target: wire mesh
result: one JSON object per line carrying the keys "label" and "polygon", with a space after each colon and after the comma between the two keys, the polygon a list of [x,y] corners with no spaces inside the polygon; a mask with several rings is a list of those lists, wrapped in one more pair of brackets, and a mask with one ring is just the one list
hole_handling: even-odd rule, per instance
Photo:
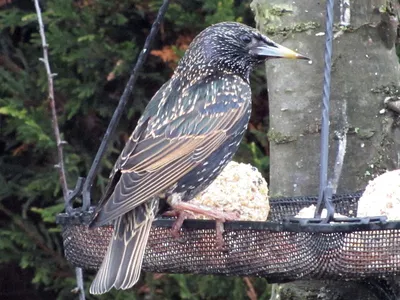
{"label": "wire mesh", "polygon": [[[193,225],[182,228],[180,241],[171,236],[169,227],[160,221],[154,222],[147,246],[142,269],[149,272],[173,273],[216,274],[234,276],[254,276],[265,277],[271,282],[282,282],[300,279],[345,279],[382,278],[391,275],[397,275],[400,271],[400,228],[395,227],[385,230],[371,230],[335,232],[299,232],[281,231],[273,226],[268,226],[281,222],[286,216],[293,216],[302,208],[317,203],[317,197],[271,199],[271,211],[268,222],[230,222],[224,234],[224,249],[218,249],[215,242],[215,232],[212,221],[189,221]],[[111,225],[89,230],[85,224],[91,214],[70,216],[62,213],[58,218],[63,227],[64,248],[66,257],[73,265],[87,269],[98,269],[105,254],[113,229]],[[333,203],[337,212],[349,216],[355,216],[357,212],[357,203],[360,193],[334,196]],[[338,226],[341,224],[330,224],[330,226]]]}

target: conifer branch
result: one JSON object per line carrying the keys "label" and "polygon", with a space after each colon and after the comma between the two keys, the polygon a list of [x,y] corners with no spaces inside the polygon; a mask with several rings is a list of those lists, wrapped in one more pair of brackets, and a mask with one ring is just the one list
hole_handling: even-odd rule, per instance
{"label": "conifer branch", "polygon": [[62,268],[66,267],[66,262],[60,254],[60,253],[49,247],[34,227],[29,223],[25,221],[19,215],[15,214],[1,203],[0,204],[0,211],[9,217],[17,227],[21,229],[36,246],[41,249],[44,253],[50,257]]}

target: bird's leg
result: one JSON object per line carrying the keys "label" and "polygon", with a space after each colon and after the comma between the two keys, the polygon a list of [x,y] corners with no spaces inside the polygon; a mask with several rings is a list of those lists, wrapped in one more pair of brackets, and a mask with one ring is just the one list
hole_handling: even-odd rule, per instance
{"label": "bird's leg", "polygon": [[163,213],[162,214],[163,217],[176,218],[180,217],[179,216],[179,212],[175,210],[170,210],[166,211]]}
{"label": "bird's leg", "polygon": [[193,216],[193,214],[189,212],[183,211],[176,211],[177,215],[177,219],[172,226],[171,234],[174,238],[179,239],[180,237],[180,230],[184,221],[187,217]]}
{"label": "bird's leg", "polygon": [[196,214],[200,214],[211,218],[216,220],[220,220],[224,222],[227,221],[231,221],[238,220],[240,216],[237,212],[226,212],[218,210],[214,208],[208,207],[202,205],[184,202],[182,202],[179,196],[174,197],[173,194],[168,200],[170,205],[174,210],[181,211],[188,211]]}
{"label": "bird's leg", "polygon": [[[172,208],[176,211],[181,212],[177,220],[173,226],[173,230],[172,234],[176,236],[179,232],[185,218],[188,216],[187,213],[191,212],[192,213],[201,214],[216,220],[216,243],[219,249],[223,249],[222,248],[224,244],[223,238],[224,226],[223,222],[228,221],[239,220],[239,214],[235,212],[225,212],[215,209],[197,204],[182,202],[180,195],[174,194],[168,198],[168,202]],[[182,212],[187,214],[181,217]]]}
{"label": "bird's leg", "polygon": [[216,245],[219,250],[223,250],[224,244],[223,234],[224,230],[224,221],[222,220],[216,219]]}

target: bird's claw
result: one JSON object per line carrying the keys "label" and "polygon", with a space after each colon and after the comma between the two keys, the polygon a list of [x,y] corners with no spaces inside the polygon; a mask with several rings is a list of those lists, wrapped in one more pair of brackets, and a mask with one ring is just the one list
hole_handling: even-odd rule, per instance
{"label": "bird's claw", "polygon": [[223,238],[224,226],[224,221],[222,220],[216,220],[216,246],[218,250],[223,251],[224,249],[225,243]]}
{"label": "bird's claw", "polygon": [[171,234],[174,239],[181,243],[183,243],[187,241],[187,238],[180,238],[180,233],[182,226],[183,223],[185,219],[191,216],[193,216],[193,213],[185,211],[180,211],[182,212],[178,212],[176,221],[174,223],[172,226],[171,230]]}

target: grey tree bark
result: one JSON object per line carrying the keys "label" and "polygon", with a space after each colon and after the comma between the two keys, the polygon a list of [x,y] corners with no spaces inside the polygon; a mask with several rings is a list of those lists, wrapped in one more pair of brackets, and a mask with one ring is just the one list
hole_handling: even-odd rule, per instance
{"label": "grey tree bark", "polygon": [[[382,0],[335,0],[335,34],[333,45],[331,93],[329,174],[330,184],[336,193],[353,192],[364,188],[369,180],[385,171],[400,168],[400,131],[398,127],[397,113],[385,108],[384,100],[398,97],[400,77],[398,59],[395,52],[398,2]],[[258,28],[277,42],[312,58],[312,65],[302,61],[270,60],[266,65],[269,92],[270,120],[269,136],[270,144],[270,196],[318,195],[319,173],[321,109],[323,78],[326,2],[313,0],[253,0],[252,5]],[[377,299],[370,295],[362,292],[362,288],[354,283],[345,284],[349,288],[346,295],[322,292],[320,288],[337,290],[337,283],[316,282],[307,286],[311,293],[299,293],[299,283],[283,286],[292,297],[281,295],[283,299]],[[362,293],[363,298],[357,298],[354,293]],[[339,284],[344,290],[344,284]]]}
{"label": "grey tree bark", "polygon": [[[392,127],[393,116],[389,113],[381,113],[384,107],[383,100],[392,93],[398,93],[397,88],[399,81],[399,67],[394,45],[396,37],[396,22],[385,0],[351,0],[351,9],[350,26],[339,28],[339,0],[335,6],[335,38],[333,42],[334,52],[332,60],[330,162],[330,178],[335,179],[331,184],[340,192],[353,191],[364,188],[369,179],[385,170],[399,167],[399,142],[394,139],[398,129]],[[269,132],[271,157],[271,174],[270,183],[272,195],[298,195],[317,194],[318,190],[321,106],[323,77],[323,66],[325,7],[325,1],[255,0],[252,4],[259,29],[277,41],[312,58],[312,65],[302,61],[274,60],[267,62],[267,67],[270,108],[270,128]]]}

